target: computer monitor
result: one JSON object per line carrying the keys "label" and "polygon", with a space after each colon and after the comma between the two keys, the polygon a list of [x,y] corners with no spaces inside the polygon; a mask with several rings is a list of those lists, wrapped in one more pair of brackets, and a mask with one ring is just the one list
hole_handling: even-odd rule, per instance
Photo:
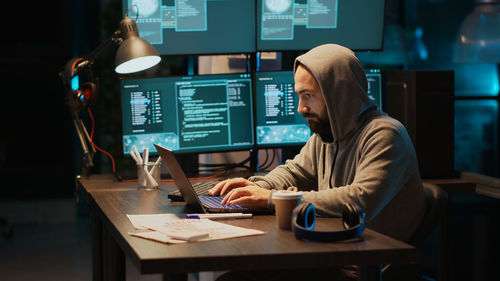
{"label": "computer monitor", "polygon": [[122,0],[123,13],[127,12],[131,6],[139,9],[131,9],[128,16],[136,20],[140,36],[152,44],[161,55],[190,55],[213,54],[248,53],[255,52],[255,0],[129,0]]}
{"label": "computer monitor", "polygon": [[127,79],[121,80],[121,95],[123,138],[123,152],[127,154],[135,145],[140,151],[147,146],[152,153],[156,151],[153,144],[158,144],[171,149],[178,153],[204,153],[208,152],[251,149],[254,144],[253,109],[252,100],[252,83],[251,74],[236,74],[200,75],[194,76],[155,78]]}
{"label": "computer monitor", "polygon": [[302,115],[297,112],[298,98],[294,91],[294,76],[292,71],[273,71],[271,72],[256,72],[255,76],[256,108],[256,143],[258,147],[272,147],[295,146],[305,144],[311,135],[311,132],[308,126],[307,121]]}
{"label": "computer monitor", "polygon": [[257,0],[257,51],[308,50],[316,46],[326,43],[334,43],[342,45],[354,50],[378,50],[382,48],[383,38],[384,0],[373,0],[367,1],[355,0]]}
{"label": "computer monitor", "polygon": [[370,99],[378,106],[380,110],[383,110],[382,87],[382,75],[380,69],[365,69],[366,76],[368,83],[368,89],[367,94]]}
{"label": "computer monitor", "polygon": [[[256,129],[256,143],[258,147],[274,147],[295,146],[305,144],[311,135],[306,119],[297,112],[298,100],[298,96],[294,92],[294,76],[293,71],[271,71],[269,72],[257,72],[255,77]],[[380,69],[365,69],[368,85],[368,97],[382,109],[382,82]]]}

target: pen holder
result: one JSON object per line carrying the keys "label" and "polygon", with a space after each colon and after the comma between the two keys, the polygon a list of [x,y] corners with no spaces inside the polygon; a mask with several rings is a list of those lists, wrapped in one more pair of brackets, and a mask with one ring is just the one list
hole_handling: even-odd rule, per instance
{"label": "pen holder", "polygon": [[159,188],[160,180],[160,169],[161,163],[149,162],[145,164],[137,164],[137,180],[138,188],[143,189],[151,190]]}

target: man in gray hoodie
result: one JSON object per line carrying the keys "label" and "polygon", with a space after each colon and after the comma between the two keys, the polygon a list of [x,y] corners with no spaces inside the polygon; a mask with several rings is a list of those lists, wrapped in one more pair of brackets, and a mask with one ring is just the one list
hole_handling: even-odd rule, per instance
{"label": "man in gray hoodie", "polygon": [[338,216],[346,202],[358,204],[366,213],[366,226],[372,229],[403,241],[407,241],[415,231],[423,217],[425,206],[423,189],[414,148],[405,128],[401,123],[382,112],[367,96],[367,81],[363,68],[353,52],[345,47],[333,44],[325,44],[312,49],[308,52],[296,58],[294,67],[295,91],[299,98],[298,112],[306,118],[313,134],[295,158],[274,169],[265,176],[255,176],[248,179],[238,178],[222,181],[209,192],[213,195],[220,194],[225,196],[223,203],[232,204],[252,204],[274,208],[271,196],[273,191],[296,187],[303,195],[302,202],[312,202],[319,213],[328,216]]}

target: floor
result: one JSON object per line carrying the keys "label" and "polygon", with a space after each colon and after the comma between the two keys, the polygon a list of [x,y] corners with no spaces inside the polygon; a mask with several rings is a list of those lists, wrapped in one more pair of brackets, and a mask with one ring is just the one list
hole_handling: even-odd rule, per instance
{"label": "floor", "polygon": [[[32,224],[12,225],[13,233],[12,238],[0,237],[0,276],[3,281],[26,280],[77,281],[87,281],[92,280],[91,243],[90,220],[86,218],[81,218],[72,223],[42,224]],[[127,280],[143,280],[147,281],[162,280],[161,275],[141,275],[131,262],[127,259]]]}
{"label": "floor", "polygon": [[[82,214],[77,215],[79,206],[73,199],[63,199],[44,202],[0,203],[0,216],[5,217],[10,224],[1,226],[2,235],[0,235],[0,276],[2,281],[36,280],[65,281],[87,281],[92,280],[91,240],[91,227],[90,218],[84,210]],[[127,281],[158,281],[162,279],[162,275],[141,275],[131,261],[126,260]],[[12,234],[9,238],[8,231],[12,229]]]}
{"label": "floor", "polygon": [[[65,199],[26,202],[0,202],[0,219],[7,219],[7,226],[0,220],[0,280],[5,281],[34,280],[45,281],[92,281],[92,261],[91,222],[88,209],[85,203],[77,203],[72,199]],[[163,276],[159,274],[141,275],[136,266],[126,257],[126,273],[127,281],[161,281]],[[192,273],[188,275],[188,281],[211,281],[220,273],[206,272],[196,274]]]}

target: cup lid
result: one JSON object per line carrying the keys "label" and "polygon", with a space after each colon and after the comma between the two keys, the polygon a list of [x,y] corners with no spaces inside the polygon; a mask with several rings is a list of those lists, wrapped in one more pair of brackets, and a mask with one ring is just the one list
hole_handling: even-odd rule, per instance
{"label": "cup lid", "polygon": [[297,199],[302,198],[302,193],[294,191],[291,191],[281,190],[273,193],[272,196],[273,199]]}

